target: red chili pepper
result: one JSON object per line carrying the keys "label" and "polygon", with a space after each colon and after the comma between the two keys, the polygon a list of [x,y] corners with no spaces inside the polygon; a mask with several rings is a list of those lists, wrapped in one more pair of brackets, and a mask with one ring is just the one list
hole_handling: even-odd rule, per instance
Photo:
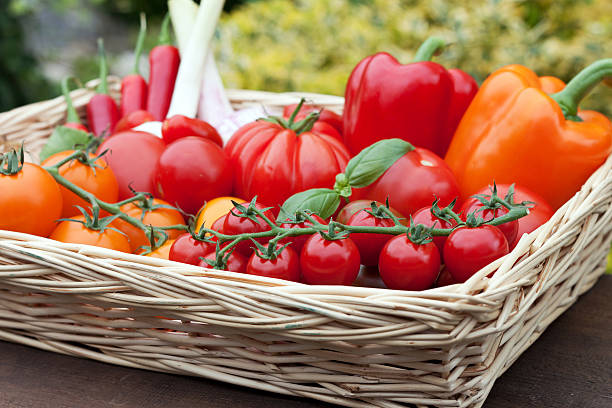
{"label": "red chili pepper", "polygon": [[79,86],[81,85],[76,78],[70,76],[63,79],[61,83],[61,87],[67,107],[66,108],[67,114],[66,118],[66,122],[63,126],[79,130],[86,132],[90,131],[81,122],[79,116],[76,111],[73,105],[72,100],[70,96],[69,91],[68,81],[72,79]]}
{"label": "red chili pepper", "polygon": [[121,118],[117,124],[113,133],[117,133],[122,131],[131,129],[140,125],[147,122],[155,121],[155,119],[148,111],[144,110],[136,110]]}
{"label": "red chili pepper", "polygon": [[161,121],[165,119],[169,108],[180,61],[179,50],[170,44],[170,39],[168,30],[169,20],[169,15],[167,15],[164,20],[159,38],[159,44],[150,51],[149,56],[150,69],[149,82],[149,91],[147,101],[147,109],[157,120]]}
{"label": "red chili pepper", "polygon": [[144,42],[146,35],[146,22],[145,13],[140,13],[140,29],[135,50],[135,63],[133,72],[122,79],[121,88],[120,115],[122,118],[131,113],[138,110],[142,110],[146,109],[147,101],[147,83],[139,71],[139,63],[142,52]]}
{"label": "red chili pepper", "polygon": [[413,63],[402,66],[393,56],[386,53],[378,53],[364,59],[355,67],[348,81],[345,96],[343,132],[346,145],[353,155],[375,142],[387,138],[400,138],[408,141],[418,147],[426,148],[443,157],[461,118],[478,89],[477,83],[465,72],[458,70],[446,70],[442,65],[429,61],[435,52],[443,46],[444,42],[437,38],[429,38],[418,50]]}
{"label": "red chili pepper", "polygon": [[221,137],[214,127],[207,122],[181,115],[175,115],[165,120],[162,125],[162,139],[168,144],[178,139],[188,136],[196,136],[208,139],[222,147],[224,145]]}
{"label": "red chili pepper", "polygon": [[96,93],[87,105],[87,115],[89,124],[92,131],[97,137],[105,133],[111,134],[114,130],[115,126],[119,119],[119,110],[114,100],[109,94],[107,80],[108,67],[104,51],[103,39],[98,39],[98,44],[100,60],[100,79],[101,81],[96,90]]}

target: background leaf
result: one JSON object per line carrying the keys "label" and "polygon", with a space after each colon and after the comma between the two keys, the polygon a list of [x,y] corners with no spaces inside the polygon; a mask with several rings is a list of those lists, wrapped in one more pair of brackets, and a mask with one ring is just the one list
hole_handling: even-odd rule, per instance
{"label": "background leaf", "polygon": [[54,130],[47,143],[43,148],[40,154],[40,160],[42,161],[54,154],[60,152],[73,149],[77,146],[86,146],[91,142],[93,138],[92,134],[63,126],[57,126]]}
{"label": "background leaf", "polygon": [[279,220],[283,220],[295,214],[296,210],[308,210],[313,212],[325,219],[334,214],[340,203],[340,197],[337,192],[331,189],[321,188],[308,190],[295,194],[287,199],[280,209]]}

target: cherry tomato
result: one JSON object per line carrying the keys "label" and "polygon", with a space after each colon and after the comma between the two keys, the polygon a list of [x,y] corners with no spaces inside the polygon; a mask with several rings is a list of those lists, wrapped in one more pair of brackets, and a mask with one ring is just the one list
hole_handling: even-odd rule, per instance
{"label": "cherry tomato", "polygon": [[144,255],[146,256],[155,258],[164,259],[168,260],[171,248],[175,240],[167,240],[166,242],[154,250]]}
{"label": "cherry tomato", "polygon": [[136,110],[126,115],[120,119],[115,128],[114,132],[116,134],[123,131],[129,130],[142,124],[148,122],[155,121],[154,115],[145,110]]}
{"label": "cherry tomato", "polygon": [[[454,220],[451,222],[444,220],[438,218],[433,215],[431,211],[431,207],[423,207],[415,212],[412,216],[414,224],[422,224],[428,227],[433,227],[443,229],[447,229],[452,228],[457,224]],[[444,242],[446,242],[447,236],[438,236],[433,238],[433,242],[439,250],[441,257],[443,253]]]}
{"label": "cherry tomato", "polygon": [[449,205],[459,194],[459,189],[456,179],[449,167],[440,157],[428,150],[418,147],[414,150],[407,153],[395,162],[382,176],[369,186],[358,189],[353,189],[351,200],[366,199],[384,202],[389,198],[389,204],[402,214],[407,217],[421,208],[431,205],[436,197],[440,200],[438,204],[442,207]]}
{"label": "cherry tomato", "polygon": [[169,251],[169,259],[175,261],[193,265],[198,265],[200,261],[199,257],[203,257],[215,250],[215,244],[194,239],[190,233],[185,233],[176,238]]}
{"label": "cherry tomato", "polygon": [[[117,201],[118,195],[118,184],[113,172],[104,160],[99,159],[94,162],[95,168],[75,159],[68,163],[62,165],[59,169],[59,174],[77,186],[93,194],[99,199],[108,203],[113,203]],[[91,206],[90,202],[83,199],[64,187],[60,185],[63,201],[62,218],[69,218],[73,216],[81,214],[76,205],[86,209]],[[53,154],[40,164],[43,166],[52,166],[74,153],[74,149]],[[90,160],[95,158],[94,154],[89,154]]]}
{"label": "cherry tomato", "polygon": [[420,291],[432,287],[439,273],[440,267],[440,257],[438,249],[432,241],[425,244],[416,244],[412,242],[406,234],[401,234],[389,240],[380,253],[379,264],[379,273],[386,286],[391,289]]}
{"label": "cherry tomato", "polygon": [[190,214],[196,214],[204,202],[215,197],[231,194],[232,188],[232,168],[225,152],[215,143],[203,138],[192,136],[188,136],[169,144],[160,157],[156,182],[157,191],[162,198]]}
{"label": "cherry tomato", "polygon": [[[227,266],[224,270],[235,272],[246,273],[247,263],[247,258],[246,258],[234,250],[230,255],[227,262]],[[216,254],[214,250],[208,254],[204,256],[205,259],[214,260],[216,259]],[[207,268],[211,268],[211,266],[203,260],[200,259],[199,266]]]}
{"label": "cherry tomato", "polygon": [[223,144],[223,141],[216,129],[207,122],[195,118],[191,118],[181,115],[175,115],[163,121],[162,128],[162,137],[165,142],[169,144],[181,138],[189,136],[197,136],[212,141],[222,148]]}
{"label": "cherry tomato", "polygon": [[509,253],[509,247],[505,236],[499,228],[486,224],[475,228],[463,227],[456,229],[447,237],[443,252],[446,267],[454,280],[459,283],[465,282],[474,274],[485,266],[497,259]]}
{"label": "cherry tomato", "polygon": [[351,285],[355,280],[359,272],[360,266],[360,257],[358,248],[350,238],[334,240],[328,240],[322,237],[321,234],[314,234],[307,240],[302,249],[300,257],[300,266],[303,278],[306,283],[321,285]]}
{"label": "cherry tomato", "polygon": [[285,247],[282,251],[275,259],[264,259],[260,257],[254,252],[249,259],[246,269],[246,273],[253,275],[262,276],[273,278],[282,279],[290,281],[299,282],[300,278],[300,263],[298,254],[294,250],[289,247]]}
{"label": "cherry tomato", "polygon": [[[335,218],[338,223],[347,224],[350,218],[357,212],[363,209],[370,209],[373,201],[379,206],[383,206],[386,204],[376,201],[375,200],[363,200],[358,200],[352,201],[347,204],[340,210]],[[397,217],[400,218],[400,222],[406,226],[408,220],[405,217],[392,207],[389,207],[390,211]]]}
{"label": "cherry tomato", "polygon": [[211,229],[218,232],[222,233],[224,224],[226,219],[229,214],[229,213],[220,217],[215,221],[212,224],[210,228]]}
{"label": "cherry tomato", "polygon": [[[103,232],[90,229],[80,222],[72,221],[61,221],[50,235],[50,238],[61,242],[90,245],[106,248],[129,253],[130,247],[128,240],[124,235],[110,228],[106,228]],[[70,218],[73,220],[85,221],[84,215]]]}
{"label": "cherry tomato", "polygon": [[[295,236],[286,238],[279,241],[280,244],[284,244],[288,242],[291,242],[290,246],[296,253],[300,253],[302,248],[306,242],[312,234],[308,235]],[[310,221],[306,220],[297,224],[291,223],[285,223],[281,224],[281,228],[300,228],[309,227],[313,225]],[[328,224],[321,217],[315,214],[311,214],[311,217],[318,222],[322,224]]]}
{"label": "cherry tomato", "polygon": [[[263,232],[271,229],[264,219],[258,216],[257,217],[257,222],[245,217],[239,217],[234,214],[238,214],[237,210],[233,213],[231,212],[226,215],[224,223],[221,232],[228,235],[235,235],[245,233]],[[244,240],[237,245],[235,251],[248,258],[253,252],[252,247],[255,245],[249,240]],[[274,215],[271,210],[264,211],[264,213],[268,219],[273,220],[275,219]],[[263,245],[267,243],[270,238],[258,238],[257,241]],[[265,206],[258,203],[254,205],[261,210],[265,208]]]}
{"label": "cherry tomato", "polygon": [[[484,209],[484,205],[478,200],[472,197],[463,204],[460,211],[462,220],[465,220],[469,213],[472,213],[476,211],[476,216],[488,221],[494,218],[500,217],[508,213],[509,211],[506,207],[502,207],[494,209]],[[508,242],[514,242],[517,236],[518,230],[518,220],[514,220],[495,226],[503,232]]]}
{"label": "cherry tomato", "polygon": [[0,229],[37,235],[47,237],[56,226],[56,220],[61,217],[62,205],[62,195],[59,186],[51,175],[37,164],[24,163],[20,171],[12,175],[0,174]]}
{"label": "cherry tomato", "polygon": [[[522,186],[515,185],[514,190],[513,202],[518,203],[528,201],[535,203],[529,210],[529,214],[517,220],[518,222],[518,229],[516,237],[510,244],[510,249],[514,248],[524,233],[530,233],[549,220],[554,213],[553,209],[541,196]],[[509,184],[497,184],[497,190],[500,197],[505,197],[510,186]],[[490,195],[491,192],[490,187],[479,190],[476,194],[481,194]]]}
{"label": "cherry tomato", "polygon": [[164,142],[153,135],[145,132],[131,131],[125,131],[116,134],[104,141],[98,149],[98,153],[108,150],[103,158],[111,168],[118,182],[118,199],[123,200],[134,196],[129,187],[139,192],[155,193],[155,176],[159,159],[165,148]]}
{"label": "cherry tomato", "polygon": [[[185,221],[180,212],[175,209],[167,208],[159,208],[151,209],[137,202],[133,202],[122,205],[120,211],[134,218],[139,218],[146,226],[151,225],[157,227],[163,227],[175,225],[184,225]],[[139,252],[140,248],[150,245],[150,242],[143,230],[121,219],[114,220],[115,227],[126,234],[131,247],[131,252]],[[184,232],[182,230],[173,229],[163,231],[168,235],[168,239],[175,239]],[[152,206],[161,205],[170,205],[166,202],[159,199],[152,199]]]}
{"label": "cherry tomato", "polygon": [[232,201],[236,202],[240,204],[247,202],[240,198],[226,196],[228,197],[218,197],[206,202],[206,204],[198,211],[195,229],[197,233],[203,225],[208,228],[218,219],[222,216],[228,214],[234,207]]}
{"label": "cherry tomato", "polygon": [[[294,121],[302,120],[312,112],[320,111],[319,119],[315,124],[315,126],[322,123],[333,127],[341,137],[343,130],[343,119],[341,115],[327,109],[323,109],[310,105],[303,104]],[[297,107],[297,104],[293,104],[286,106],[283,110],[283,116],[285,119],[289,119],[294,111]]]}
{"label": "cherry tomato", "polygon": [[[393,236],[388,234],[366,233],[353,233],[349,236],[358,248],[360,254],[361,264],[368,266],[372,266],[377,265],[380,253],[385,245]],[[348,220],[348,225],[355,226],[382,227],[391,227],[396,224],[389,218],[379,218],[372,215],[364,209],[357,212]]]}

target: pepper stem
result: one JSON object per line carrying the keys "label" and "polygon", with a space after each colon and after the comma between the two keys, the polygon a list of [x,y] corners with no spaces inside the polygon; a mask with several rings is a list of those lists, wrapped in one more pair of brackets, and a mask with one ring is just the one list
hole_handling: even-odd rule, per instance
{"label": "pepper stem", "polygon": [[140,27],[135,49],[134,55],[135,59],[133,73],[134,74],[140,75],[139,66],[140,59],[142,54],[144,43],[146,36],[147,26],[145,13],[140,13]]}
{"label": "pepper stem", "polygon": [[585,68],[574,77],[566,86],[563,90],[549,96],[558,103],[562,110],[565,117],[570,120],[581,120],[576,116],[580,101],[599,83],[607,78],[612,77],[612,58],[607,58],[595,62]]}
{"label": "pepper stem", "polygon": [[72,76],[69,76],[62,79],[61,83],[61,87],[62,93],[64,97],[67,108],[67,114],[66,123],[75,123],[80,124],[81,122],[79,116],[74,108],[70,93],[69,85],[69,81],[72,80],[78,85],[76,86],[81,86],[80,82],[77,78]]}
{"label": "pepper stem", "polygon": [[438,55],[446,45],[444,40],[438,37],[429,37],[419,48],[416,53],[414,57],[412,62],[417,62],[430,61],[434,55]]}
{"label": "pepper stem", "polygon": [[161,28],[158,40],[158,45],[171,45],[170,32],[169,34],[170,15],[168,12],[165,16],[161,26]]}
{"label": "pepper stem", "polygon": [[108,67],[104,49],[104,42],[102,38],[98,38],[98,50],[100,61],[100,83],[96,89],[96,92],[100,94],[109,94],[108,89],[107,77],[108,75]]}

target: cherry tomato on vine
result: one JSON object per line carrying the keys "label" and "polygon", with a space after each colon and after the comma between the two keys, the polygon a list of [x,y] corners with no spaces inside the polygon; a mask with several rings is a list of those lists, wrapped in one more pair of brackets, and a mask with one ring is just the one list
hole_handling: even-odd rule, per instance
{"label": "cherry tomato on vine", "polygon": [[307,240],[302,249],[300,256],[300,266],[303,279],[306,283],[320,285],[351,285],[355,280],[359,272],[360,266],[360,256],[358,248],[350,238],[346,238],[333,240],[328,240],[322,237],[321,234],[314,234]]}
{"label": "cherry tomato on vine", "polygon": [[[336,218],[335,216],[336,221],[343,224],[347,224],[350,218],[357,212],[363,209],[367,209],[371,208],[371,203],[374,201],[377,206],[384,206],[385,204],[374,200],[369,200],[364,199],[360,200],[356,200],[352,201],[347,204],[338,212]],[[400,213],[392,207],[389,207],[389,209],[395,216],[399,218],[402,224],[406,225],[408,220]]]}
{"label": "cherry tomato on vine", "polygon": [[175,240],[167,240],[166,242],[157,248],[150,252],[145,254],[145,256],[162,259],[167,259],[168,261],[171,248]]}
{"label": "cherry tomato on vine", "polygon": [[509,253],[509,247],[505,236],[500,229],[494,226],[484,224],[474,228],[466,227],[461,227],[455,230],[448,236],[444,247],[443,254],[446,267],[454,280],[459,283],[464,282],[485,266],[497,259]]}
{"label": "cherry tomato on vine", "polygon": [[[412,216],[414,224],[422,224],[428,227],[433,227],[443,229],[448,229],[452,228],[458,224],[454,220],[450,221],[443,220],[433,215],[431,211],[431,207],[423,207],[415,212]],[[447,236],[437,236],[432,238],[434,243],[438,249],[442,257],[444,244],[446,242]]]}
{"label": "cherry tomato on vine", "polygon": [[391,289],[419,291],[432,287],[439,273],[440,267],[440,257],[438,249],[432,241],[424,244],[417,244],[411,241],[409,237],[405,234],[401,234],[389,240],[380,253],[379,264],[379,272],[382,279],[386,286]]}
{"label": "cherry tomato on vine", "polygon": [[85,217],[81,215],[70,218],[72,221],[64,221],[60,222],[50,235],[50,238],[61,242],[79,244],[91,245],[115,250],[130,253],[130,246],[127,238],[122,234],[108,227],[102,231],[91,229],[84,225]]}
{"label": "cherry tomato on vine", "polygon": [[22,168],[13,174],[3,174],[6,170],[2,164],[0,174],[0,229],[37,235],[45,237],[49,235],[56,226],[56,220],[61,217],[62,205],[62,195],[59,186],[51,175],[37,164],[24,163]]}
{"label": "cherry tomato on vine", "polygon": [[219,196],[229,195],[232,191],[232,170],[229,159],[221,147],[209,140],[194,136],[188,136],[177,140],[169,145],[160,156],[156,178],[156,184],[158,195],[175,206],[190,214],[196,214],[204,202]]}
{"label": "cherry tomato on vine", "polygon": [[215,221],[221,217],[229,213],[234,207],[232,201],[236,202],[240,204],[247,202],[241,198],[226,196],[224,197],[217,197],[206,202],[198,212],[195,229],[196,233],[204,225],[206,228],[210,228]]}
{"label": "cherry tomato on vine", "polygon": [[[271,229],[270,225],[267,224],[264,219],[259,216],[256,216],[257,221],[254,221],[248,218],[235,215],[235,214],[239,214],[237,209],[236,209],[226,215],[221,232],[228,235],[234,235],[246,233],[253,233],[266,231]],[[255,245],[249,240],[245,240],[236,245],[235,251],[248,258],[253,252],[252,247]],[[264,214],[267,218],[273,221],[275,218],[273,213],[270,209],[264,212]],[[270,238],[258,238],[257,241],[261,244],[266,244]],[[256,202],[255,206],[257,209],[262,210],[267,207]],[[245,205],[245,209],[249,206]]]}
{"label": "cherry tomato on vine", "polygon": [[253,275],[261,276],[280,279],[297,282],[300,280],[300,263],[298,254],[294,250],[289,247],[285,247],[275,259],[267,259],[261,258],[258,254],[254,252],[249,259],[246,269],[246,273]]}
{"label": "cherry tomato on vine", "polygon": [[193,265],[198,265],[200,262],[200,257],[203,257],[215,250],[215,244],[197,240],[189,233],[184,233],[177,238],[176,238],[169,251],[169,259],[175,261]]}
{"label": "cherry tomato on vine", "polygon": [[105,140],[98,149],[98,154],[108,149],[103,158],[111,168],[117,180],[118,186],[118,199],[123,200],[133,196],[130,186],[136,191],[143,192],[155,193],[155,177],[159,159],[165,148],[164,142],[152,134],[130,130],[118,133]]}
{"label": "cherry tomato on vine", "polygon": [[[502,216],[508,214],[509,210],[505,207],[501,206],[500,208],[492,209],[485,208],[483,204],[477,199],[472,197],[463,204],[460,211],[461,217],[464,221],[468,214],[475,212],[476,216],[482,218],[485,222]],[[505,236],[509,244],[510,243],[515,241],[518,231],[518,220],[514,220],[496,226]]]}
{"label": "cherry tomato on vine", "polygon": [[[288,242],[291,242],[290,246],[295,252],[299,254],[306,241],[307,241],[312,234],[308,234],[310,235],[305,235],[289,237],[280,240],[279,243],[284,244]],[[306,220],[299,223],[290,223],[286,222],[280,225],[283,228],[300,228],[309,227],[313,225],[310,221]],[[326,221],[316,214],[309,215],[316,221],[322,224],[327,225]]]}
{"label": "cherry tomato on vine", "polygon": [[[381,251],[388,241],[393,238],[393,235],[373,233],[352,233],[350,237],[357,247],[359,251],[362,265],[373,266],[377,265]],[[389,218],[380,218],[375,216],[363,209],[352,215],[347,224],[353,226],[384,227],[391,227],[395,225],[394,221]]]}
{"label": "cherry tomato on vine", "polygon": [[[117,181],[113,172],[106,162],[100,158],[93,162],[94,167],[77,159],[71,161],[62,165],[59,169],[59,174],[75,185],[93,194],[99,199],[108,203],[113,203],[117,201],[118,195],[118,186]],[[64,187],[60,185],[63,201],[62,218],[69,218],[73,216],[81,214],[76,206],[87,208],[91,206],[90,202],[83,199]],[[41,166],[52,166],[74,153],[74,149],[54,154],[41,163]],[[91,160],[96,159],[92,153],[87,156]]]}
{"label": "cherry tomato on vine", "polygon": [[[234,250],[230,255],[227,261],[227,267],[222,270],[225,270],[235,272],[246,273],[247,263],[247,258],[246,258]],[[213,261],[216,259],[216,253],[217,252],[213,251],[208,254],[203,257]],[[200,260],[199,266],[207,268],[212,268],[205,260]]]}

